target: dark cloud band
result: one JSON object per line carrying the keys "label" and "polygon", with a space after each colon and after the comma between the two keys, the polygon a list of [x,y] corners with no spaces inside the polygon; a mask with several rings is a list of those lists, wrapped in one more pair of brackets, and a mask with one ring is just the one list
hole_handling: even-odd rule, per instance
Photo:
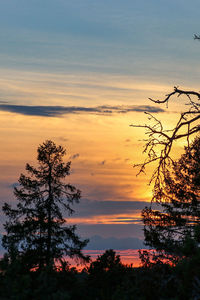
{"label": "dark cloud band", "polygon": [[91,107],[69,106],[34,106],[18,105],[4,104],[0,103],[0,110],[29,116],[33,116],[54,117],[58,117],[67,114],[78,114],[82,113],[87,114],[91,114],[110,115],[118,113],[141,112],[146,112],[155,113],[164,112],[164,110],[158,107],[152,106],[139,105],[119,106],[104,106]]}
{"label": "dark cloud band", "polygon": [[75,208],[75,212],[73,216],[73,218],[75,217],[82,218],[94,216],[107,215],[129,214],[130,214],[131,211],[134,215],[135,212],[140,212],[144,207],[149,205],[149,202],[139,201],[91,201],[86,199],[82,199],[80,203],[78,205],[78,209]]}
{"label": "dark cloud band", "polygon": [[104,238],[100,236],[96,235],[91,237],[87,246],[86,245],[86,249],[98,250],[111,249],[119,250],[136,249],[146,248],[143,241],[141,239],[132,237],[126,238],[116,238],[114,237]]}

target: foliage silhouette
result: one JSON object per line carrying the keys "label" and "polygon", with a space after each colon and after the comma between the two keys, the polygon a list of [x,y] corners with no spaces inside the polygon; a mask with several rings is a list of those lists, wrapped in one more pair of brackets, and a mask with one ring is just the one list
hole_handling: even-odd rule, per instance
{"label": "foliage silhouette", "polygon": [[172,260],[176,260],[185,257],[189,257],[193,255],[198,251],[200,239],[200,204],[199,200],[200,194],[200,139],[198,136],[189,147],[185,147],[185,152],[180,159],[174,162],[173,166],[170,170],[166,170],[165,177],[163,182],[162,189],[158,188],[154,188],[154,198],[158,203],[145,208],[142,212],[142,218],[143,216],[145,241],[147,245],[157,250],[159,255]]}
{"label": "foliage silhouette", "polygon": [[79,201],[81,195],[80,191],[70,184],[64,181],[66,177],[70,175],[70,162],[64,163],[63,158],[67,151],[62,146],[58,146],[53,142],[49,140],[38,147],[38,154],[37,159],[39,164],[38,169],[28,164],[25,166],[29,176],[21,174],[19,181],[19,187],[14,187],[14,194],[18,201],[16,208],[12,208],[8,203],[3,204],[3,213],[7,216],[8,220],[4,225],[6,232],[2,239],[3,245],[8,250],[8,256],[11,261],[18,257],[28,269],[35,268],[41,269],[47,266],[55,267],[55,260],[63,260],[65,255],[79,259],[83,261],[88,261],[89,257],[83,255],[82,250],[88,241],[86,240],[81,241],[76,232],[76,226],[65,226],[66,221],[63,215],[62,209],[66,211],[70,215],[74,212],[72,208],[73,203]]}
{"label": "foliage silhouette", "polygon": [[74,268],[70,268],[67,264],[61,269],[57,270],[50,267],[46,267],[41,270],[37,269],[31,271],[25,268],[22,262],[18,258],[10,264],[8,258],[6,266],[6,259],[0,261],[0,300],[60,300],[109,300],[178,300],[199,299],[200,283],[200,270],[199,265],[200,251],[192,257],[181,260],[175,267],[158,261],[150,266],[135,268],[121,264],[120,259],[113,250],[107,250],[103,255],[97,258],[97,260],[91,263],[91,268],[85,269],[81,272],[77,272]]}
{"label": "foliage silhouette", "polygon": [[117,253],[111,249],[105,251],[105,253],[98,257],[95,261],[91,263],[88,269],[88,284],[91,288],[90,293],[91,299],[94,299],[96,294],[98,294],[99,299],[104,300],[108,300],[112,298],[117,287],[121,282],[125,271],[125,266],[121,263],[120,256],[115,254]]}

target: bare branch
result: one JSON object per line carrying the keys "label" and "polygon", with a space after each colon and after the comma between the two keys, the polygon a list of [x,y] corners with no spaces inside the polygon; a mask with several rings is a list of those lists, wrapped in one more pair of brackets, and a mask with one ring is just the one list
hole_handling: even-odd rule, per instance
{"label": "bare branch", "polygon": [[155,103],[167,103],[170,99],[172,96],[177,94],[178,97],[183,94],[187,96],[187,97],[192,96],[190,95],[197,96],[199,101],[200,99],[200,93],[193,91],[186,91],[182,90],[175,86],[174,89],[174,91],[169,94],[167,94],[165,98],[162,100],[157,100],[150,98],[148,99]]}
{"label": "bare branch", "polygon": [[158,164],[151,177],[150,183],[154,182],[154,189],[162,189],[163,180],[164,180],[166,171],[174,164],[174,160],[171,156],[171,151],[173,147],[174,142],[183,138],[185,138],[188,146],[191,136],[200,132],[200,126],[199,122],[200,116],[200,93],[194,91],[182,90],[177,87],[174,87],[174,91],[170,93],[162,100],[155,100],[150,98],[150,100],[157,104],[166,103],[175,95],[178,97],[185,95],[189,101],[185,104],[190,107],[185,112],[181,113],[179,118],[174,128],[165,130],[161,121],[151,114],[147,112],[148,120],[153,123],[143,125],[139,125],[131,124],[130,127],[142,128],[146,129],[145,134],[149,137],[144,140],[145,144],[143,152],[147,154],[145,161],[139,164],[134,165],[134,167],[139,167],[139,175],[141,172],[145,173],[146,166],[154,162],[158,161]]}

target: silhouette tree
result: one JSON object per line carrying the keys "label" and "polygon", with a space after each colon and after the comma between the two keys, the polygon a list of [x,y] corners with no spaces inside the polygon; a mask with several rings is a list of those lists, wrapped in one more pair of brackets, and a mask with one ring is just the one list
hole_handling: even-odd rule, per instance
{"label": "silhouette tree", "polygon": [[[151,114],[147,113],[150,123],[143,125],[129,125],[133,127],[140,127],[146,130],[147,139],[145,139],[145,146],[144,151],[147,155],[146,159],[142,163],[134,165],[139,168],[139,173],[144,172],[147,166],[152,163],[158,163],[152,174],[150,181],[153,185],[153,195],[150,207],[143,210],[142,215],[145,226],[144,230],[146,243],[160,250],[167,247],[170,253],[175,245],[180,246],[181,236],[187,237],[191,234],[192,227],[189,219],[195,220],[199,216],[195,215],[195,207],[194,202],[190,197],[186,205],[186,194],[188,198],[190,196],[182,189],[183,195],[179,194],[173,194],[173,189],[178,189],[180,184],[184,185],[184,177],[181,178],[179,172],[182,172],[181,160],[184,166],[183,160],[180,159],[178,163],[174,160],[172,154],[175,142],[181,140],[185,140],[186,148],[185,156],[189,159],[191,146],[190,145],[192,137],[197,136],[200,131],[200,127],[199,123],[200,117],[200,93],[192,90],[183,90],[176,86],[173,91],[165,96],[165,98],[156,100],[149,98],[154,103],[167,105],[177,97],[183,98],[187,99],[185,111],[181,113],[174,127],[170,129],[164,127],[161,121]],[[200,35],[194,35],[194,40],[200,40]],[[184,208],[187,212],[188,219],[183,217],[184,212]],[[184,188],[188,187],[191,182],[185,182]],[[160,207],[161,211],[155,208],[155,203]],[[181,250],[175,249],[181,256]],[[176,225],[180,229],[175,232]],[[195,232],[199,227],[195,226]],[[191,174],[188,168],[188,175]],[[175,202],[174,197],[179,201]],[[192,240],[188,238],[188,243]],[[173,220],[172,215],[175,215]]]}
{"label": "silhouette tree", "polygon": [[200,137],[197,137],[190,146],[185,147],[185,151],[178,161],[174,161],[172,169],[165,169],[165,175],[162,186],[162,189],[154,187],[154,198],[157,202],[146,208],[142,211],[142,215],[144,224],[144,232],[146,244],[157,250],[161,256],[173,259],[185,257],[190,257],[198,252],[200,240],[200,159]]}
{"label": "silhouette tree", "polygon": [[70,215],[74,212],[72,208],[72,204],[79,201],[81,195],[80,191],[70,184],[63,181],[70,173],[70,162],[64,163],[63,158],[67,151],[62,146],[58,146],[53,142],[49,140],[38,147],[38,154],[37,159],[39,164],[38,169],[28,164],[25,166],[29,176],[21,174],[19,181],[19,187],[14,187],[14,194],[18,202],[16,208],[12,208],[7,202],[3,206],[3,212],[8,217],[8,221],[4,225],[6,232],[2,239],[3,245],[7,251],[11,260],[18,256],[29,268],[42,268],[46,266],[55,266],[55,260],[62,260],[64,255],[88,261],[88,257],[83,255],[82,250],[88,241],[86,240],[81,241],[76,232],[76,226],[66,226],[66,221],[63,215],[64,209]]}
{"label": "silhouette tree", "polygon": [[101,272],[105,273],[110,272],[118,268],[124,267],[123,266],[119,255],[116,255],[116,252],[112,249],[108,249],[110,250],[107,250],[100,256],[94,261],[91,263],[88,269],[89,274],[97,274],[99,277]]}
{"label": "silhouette tree", "polygon": [[114,250],[110,249],[104,252],[104,253],[91,263],[88,269],[88,290],[90,295],[90,299],[96,299],[105,300],[114,299],[114,295],[116,291],[117,287],[119,287],[122,281],[125,274],[126,270],[125,266],[121,263],[120,256],[115,254],[117,253]]}

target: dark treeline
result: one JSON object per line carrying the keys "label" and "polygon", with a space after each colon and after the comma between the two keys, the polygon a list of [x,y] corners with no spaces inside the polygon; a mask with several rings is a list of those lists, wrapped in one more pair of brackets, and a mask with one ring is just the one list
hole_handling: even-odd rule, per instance
{"label": "dark treeline", "polygon": [[1,261],[0,286],[0,300],[6,300],[10,299],[17,300],[80,300],[133,300],[180,299],[184,300],[193,299],[199,299],[200,291],[200,270],[199,266],[200,256],[200,251],[191,258],[183,260],[175,266],[171,266],[162,262],[157,260],[139,268],[130,267],[123,265],[120,261],[120,257],[116,255],[113,250],[108,250],[88,267],[79,272],[74,268],[70,268],[67,264],[63,264],[58,272],[57,268],[46,267],[42,270],[29,270],[25,268],[21,261],[16,259],[9,263],[6,257]]}

